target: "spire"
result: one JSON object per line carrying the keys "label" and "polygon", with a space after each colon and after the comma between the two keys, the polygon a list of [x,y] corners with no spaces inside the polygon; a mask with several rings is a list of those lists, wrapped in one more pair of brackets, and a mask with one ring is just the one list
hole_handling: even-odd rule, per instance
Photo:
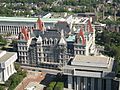
{"label": "spire", "polygon": [[44,30],[44,23],[41,21],[40,16],[37,21],[37,26],[36,24],[37,28],[38,29],[42,31]]}
{"label": "spire", "polygon": [[82,30],[82,26],[79,32],[79,36],[83,37],[82,38],[82,44],[85,45],[85,41],[84,34]]}
{"label": "spire", "polygon": [[21,32],[23,35],[23,39],[28,40],[29,40],[30,36],[29,31],[28,33],[27,27],[23,27],[21,30]]}
{"label": "spire", "polygon": [[64,37],[64,33],[62,29],[61,32],[61,37]]}
{"label": "spire", "polygon": [[88,28],[89,32],[93,32],[93,30],[90,20],[88,20]]}
{"label": "spire", "polygon": [[61,31],[61,37],[59,43],[59,45],[66,45],[67,44],[65,38],[64,37],[64,33],[62,29]]}

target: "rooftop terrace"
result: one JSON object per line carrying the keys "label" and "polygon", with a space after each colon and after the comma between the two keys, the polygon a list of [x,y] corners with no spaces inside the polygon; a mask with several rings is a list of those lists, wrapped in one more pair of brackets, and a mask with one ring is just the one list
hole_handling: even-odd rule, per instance
{"label": "rooftop terrace", "polygon": [[100,68],[104,67],[102,68],[108,68],[110,64],[111,60],[109,57],[103,56],[88,56],[80,55],[76,55],[72,62],[70,63],[73,65],[77,65],[91,67],[102,67]]}

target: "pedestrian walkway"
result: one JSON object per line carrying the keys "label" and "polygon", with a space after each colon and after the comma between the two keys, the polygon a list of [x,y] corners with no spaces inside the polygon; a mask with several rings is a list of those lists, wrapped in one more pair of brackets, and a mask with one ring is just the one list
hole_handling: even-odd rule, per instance
{"label": "pedestrian walkway", "polygon": [[41,72],[34,72],[36,73],[30,72],[32,73],[34,74],[29,74],[31,73],[29,72],[26,78],[24,78],[22,82],[17,86],[15,90],[24,90],[29,83],[31,82],[35,82],[39,83],[44,79],[45,75],[45,73]]}
{"label": "pedestrian walkway", "polygon": [[22,66],[20,67],[26,70],[31,70],[32,72],[32,70],[36,71],[40,71],[39,70],[43,72],[45,72],[51,74],[57,75],[57,73],[62,73],[62,71],[58,70],[49,69],[37,67],[24,66]]}

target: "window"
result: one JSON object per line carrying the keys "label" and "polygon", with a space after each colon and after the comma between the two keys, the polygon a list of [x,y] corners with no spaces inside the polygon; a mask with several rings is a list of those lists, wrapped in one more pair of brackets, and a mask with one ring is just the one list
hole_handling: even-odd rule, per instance
{"label": "window", "polygon": [[56,37],[54,40],[54,44],[57,44],[58,41]]}
{"label": "window", "polygon": [[83,55],[85,55],[85,51],[83,51]]}
{"label": "window", "polygon": [[51,37],[49,40],[49,44],[51,45],[53,41]]}
{"label": "window", "polygon": [[46,45],[48,40],[46,37],[44,40],[44,44]]}

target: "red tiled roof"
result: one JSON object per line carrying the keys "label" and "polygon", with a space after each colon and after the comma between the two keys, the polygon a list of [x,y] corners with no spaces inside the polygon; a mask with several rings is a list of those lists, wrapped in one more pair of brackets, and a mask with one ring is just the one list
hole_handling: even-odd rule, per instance
{"label": "red tiled roof", "polygon": [[82,30],[82,26],[79,32],[79,36],[83,37],[82,38],[82,44],[85,45],[85,41],[84,34]]}
{"label": "red tiled roof", "polygon": [[27,28],[28,27],[24,27],[21,29],[21,33],[25,36],[24,37],[25,40],[29,40],[29,34]]}
{"label": "red tiled roof", "polygon": [[38,28],[39,30],[43,30],[44,28],[44,23],[40,20],[42,19],[38,18],[37,23]]}

